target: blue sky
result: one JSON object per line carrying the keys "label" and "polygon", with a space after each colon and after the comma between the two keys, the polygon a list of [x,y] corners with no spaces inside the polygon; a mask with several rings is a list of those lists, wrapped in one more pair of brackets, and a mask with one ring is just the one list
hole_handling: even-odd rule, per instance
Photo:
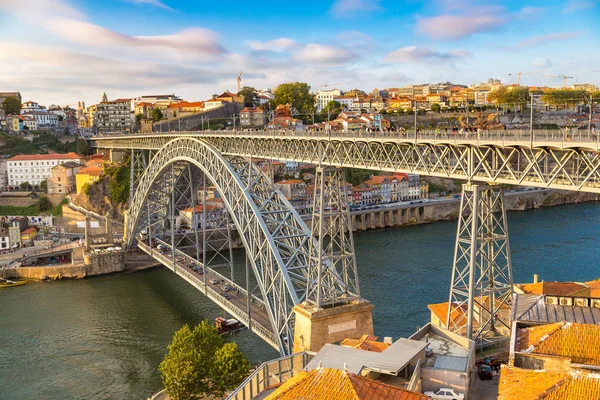
{"label": "blue sky", "polygon": [[236,76],[243,70],[242,84],[262,88],[273,88],[279,83],[299,80],[308,82],[315,91],[320,85],[333,84],[341,89],[360,88],[366,90],[417,83],[447,81],[470,84],[496,77],[507,83],[516,82],[509,73],[523,72],[522,83],[555,86],[562,84],[562,79],[552,77],[566,74],[574,77],[570,82],[600,83],[600,0],[560,1],[521,1],[432,0],[428,1],[366,0],[245,1],[163,0],[0,0],[0,91],[20,90],[26,100],[35,100],[45,104],[74,104],[81,99],[90,104],[99,101],[103,91],[111,98],[132,97],[143,94],[176,93],[189,100],[203,100],[226,89],[236,90]]}

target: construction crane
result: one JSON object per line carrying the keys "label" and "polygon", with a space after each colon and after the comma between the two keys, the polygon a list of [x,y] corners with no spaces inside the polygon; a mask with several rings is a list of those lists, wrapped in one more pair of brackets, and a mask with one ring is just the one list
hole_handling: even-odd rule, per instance
{"label": "construction crane", "polygon": [[240,72],[239,76],[237,78],[237,93],[239,93],[241,89],[241,79],[243,72]]}
{"label": "construction crane", "polygon": [[524,72],[526,73],[520,72],[516,72],[518,73],[510,73],[507,75],[512,76],[517,75],[518,80],[517,85],[520,86],[521,84],[521,75],[527,75],[532,73],[530,72]]}
{"label": "construction crane", "polygon": [[563,88],[566,88],[567,79],[573,79],[573,77],[572,76],[568,76],[564,75],[560,76],[546,75],[547,77],[552,78],[562,78],[563,80]]}

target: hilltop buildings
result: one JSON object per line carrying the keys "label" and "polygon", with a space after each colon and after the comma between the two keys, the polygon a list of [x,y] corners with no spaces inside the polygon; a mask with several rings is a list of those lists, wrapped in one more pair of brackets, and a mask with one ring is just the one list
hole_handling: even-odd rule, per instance
{"label": "hilltop buildings", "polygon": [[35,186],[46,180],[50,180],[52,176],[52,168],[60,164],[64,164],[68,162],[74,162],[83,164],[84,158],[74,153],[69,153],[65,154],[50,154],[20,155],[9,158],[7,164],[8,186],[17,186],[25,182]]}

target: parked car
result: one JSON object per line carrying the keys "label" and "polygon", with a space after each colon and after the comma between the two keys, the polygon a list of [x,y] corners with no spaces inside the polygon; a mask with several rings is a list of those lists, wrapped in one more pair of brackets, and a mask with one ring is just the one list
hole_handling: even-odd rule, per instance
{"label": "parked car", "polygon": [[210,279],[209,281],[211,284],[215,284],[219,283],[219,280],[212,278],[214,279]]}
{"label": "parked car", "polygon": [[491,380],[492,378],[492,370],[491,366],[485,364],[481,364],[483,365],[480,365],[478,370],[478,374],[481,380]]}
{"label": "parked car", "polygon": [[428,391],[424,393],[429,399],[440,400],[460,400],[464,399],[464,394],[458,393],[453,390],[454,389],[448,388],[442,388],[437,391]]}
{"label": "parked car", "polygon": [[223,292],[222,294],[225,299],[230,300],[231,300],[231,298],[228,293]]}

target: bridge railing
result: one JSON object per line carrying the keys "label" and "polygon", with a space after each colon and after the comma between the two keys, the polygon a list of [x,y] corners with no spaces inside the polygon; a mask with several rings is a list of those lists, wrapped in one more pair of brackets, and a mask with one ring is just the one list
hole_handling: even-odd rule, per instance
{"label": "bridge railing", "polygon": [[227,397],[227,400],[250,400],[268,388],[273,388],[283,383],[296,375],[305,368],[312,358],[313,353],[301,352],[266,362],[262,364],[235,390]]}
{"label": "bridge railing", "polygon": [[[276,337],[272,331],[254,319],[250,320],[247,312],[229,301],[223,296],[209,285],[205,285],[202,279],[196,274],[190,271],[185,267],[176,265],[174,271],[176,273],[203,292],[206,296],[232,315],[247,327],[251,326],[251,330],[274,347],[278,348]],[[173,270],[173,261],[171,254],[165,255],[154,249],[151,250],[149,246],[144,243],[138,242],[138,248],[147,253],[167,267]],[[227,278],[225,281],[230,282]],[[214,272],[209,269],[211,273]]]}
{"label": "bridge railing", "polygon": [[[376,131],[371,130],[339,131],[286,130],[237,130],[215,131],[210,130],[198,131],[170,132],[162,134],[179,136],[214,135],[276,137],[311,137],[328,138],[367,139],[371,138],[376,139],[385,138],[404,141],[426,141],[443,142],[468,140],[520,143],[540,142],[565,143],[573,142],[578,143],[600,143],[600,132],[580,129],[539,129],[531,131],[526,129],[490,130],[485,129],[477,130],[470,130],[420,129],[416,132],[412,130],[398,130]],[[115,135],[99,135],[99,137],[110,137]],[[126,136],[143,136],[144,134]]]}

